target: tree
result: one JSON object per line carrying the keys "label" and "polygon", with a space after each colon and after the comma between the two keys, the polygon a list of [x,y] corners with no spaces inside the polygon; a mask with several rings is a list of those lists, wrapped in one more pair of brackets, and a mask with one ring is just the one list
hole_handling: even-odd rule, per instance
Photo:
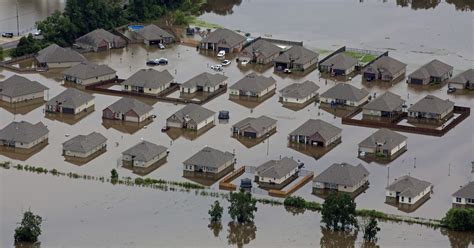
{"label": "tree", "polygon": [[117,182],[119,178],[119,175],[117,171],[114,169],[112,169],[111,172],[111,180],[112,184],[118,183]]}
{"label": "tree", "polygon": [[369,222],[364,223],[363,228],[363,237],[365,241],[372,242],[377,240],[376,236],[380,229],[378,226],[378,224],[377,220],[373,217],[372,217],[367,221]]}
{"label": "tree", "polygon": [[216,200],[208,212],[211,218],[211,221],[214,222],[218,222],[221,220],[223,211],[223,207],[221,207],[219,201]]}
{"label": "tree", "polygon": [[3,47],[0,47],[0,61],[2,61],[4,57],[4,54]]}
{"label": "tree", "polygon": [[14,238],[15,242],[26,242],[33,243],[38,241],[38,236],[41,235],[41,228],[42,218],[39,216],[34,214],[30,211],[26,211],[23,216],[23,218],[20,224],[20,226],[15,229],[15,231]]}
{"label": "tree", "polygon": [[240,191],[235,193],[231,192],[229,199],[230,205],[228,209],[230,215],[233,220],[236,220],[240,223],[253,221],[254,217],[254,214],[257,210],[256,201],[249,192],[245,192],[242,188]]}
{"label": "tree", "polygon": [[449,229],[457,231],[473,231],[474,229],[474,209],[470,208],[465,209],[459,208],[451,208],[446,214],[446,215],[442,220],[443,224],[447,226]]}
{"label": "tree", "polygon": [[353,227],[357,227],[357,220],[355,216],[356,205],[354,201],[347,194],[343,193],[340,194],[336,193],[331,193],[325,200],[321,211],[322,215],[322,222],[325,223],[327,228],[331,228],[334,230],[343,230],[350,229]]}
{"label": "tree", "polygon": [[56,11],[44,20],[36,22],[37,29],[41,31],[45,40],[49,42],[54,43],[60,46],[66,46],[73,43],[78,33],[78,28],[73,24],[68,16],[64,16],[61,12]]}
{"label": "tree", "polygon": [[11,56],[14,57],[18,57],[29,54],[33,54],[44,48],[46,44],[41,40],[37,39],[34,38],[32,34],[27,35],[29,36],[25,36],[20,39],[18,44],[16,48],[14,48],[11,52]]}

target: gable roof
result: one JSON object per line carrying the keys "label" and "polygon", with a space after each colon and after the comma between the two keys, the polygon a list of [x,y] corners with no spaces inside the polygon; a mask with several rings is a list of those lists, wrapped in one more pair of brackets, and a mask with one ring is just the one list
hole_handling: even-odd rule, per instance
{"label": "gable roof", "polygon": [[213,74],[206,72],[203,73],[199,74],[192,78],[182,84],[183,87],[189,88],[193,88],[198,86],[203,87],[214,87],[220,84],[229,78],[221,74]]}
{"label": "gable roof", "polygon": [[87,60],[84,56],[73,50],[68,48],[63,48],[55,44],[52,44],[47,47],[39,51],[36,56],[36,60],[41,63],[53,63],[76,62],[82,62]]}
{"label": "gable roof", "polygon": [[289,173],[295,169],[298,168],[298,163],[294,160],[291,158],[285,157],[280,160],[271,160],[264,163],[257,167],[256,172],[258,176],[269,178],[275,178],[279,179],[284,177]]}
{"label": "gable roof", "polygon": [[183,164],[192,165],[197,165],[215,168],[217,168],[230,161],[234,159],[234,154],[233,154],[229,152],[223,152],[219,150],[209,147],[204,147],[204,148],[183,162]]}
{"label": "gable roof", "polygon": [[84,80],[99,77],[106,75],[115,74],[116,72],[115,70],[104,64],[100,65],[88,62],[83,62],[81,63],[76,65],[63,71],[63,75],[70,76]]}
{"label": "gable roof", "polygon": [[249,45],[243,49],[241,53],[252,54],[256,53],[256,56],[260,56],[260,55],[266,58],[270,57],[280,52],[281,52],[282,48],[270,42],[260,38],[259,39]]}
{"label": "gable roof", "polygon": [[418,195],[426,189],[432,185],[430,182],[425,181],[409,176],[402,176],[394,181],[394,182],[387,187],[386,186],[386,190],[397,192],[400,192],[400,196],[409,197],[414,197]]}
{"label": "gable roof", "polygon": [[345,100],[357,102],[361,100],[369,95],[369,93],[365,88],[359,89],[349,84],[343,83],[339,83],[334,86],[322,94],[321,93],[321,97],[333,99],[343,99]]}
{"label": "gable roof", "polygon": [[231,47],[233,47],[245,41],[246,41],[246,37],[243,36],[235,32],[228,29],[223,28],[219,28],[207,35],[201,42],[204,43],[218,43],[227,44]]}
{"label": "gable roof", "polygon": [[209,118],[215,114],[216,113],[212,111],[199,105],[192,103],[191,103],[176,112],[170,117],[168,119],[172,117],[174,117],[182,121],[186,118],[188,118],[196,122],[196,124],[197,124]]}
{"label": "gable roof", "polygon": [[16,122],[14,121],[7,125],[7,126],[0,130],[0,140],[11,141],[25,143],[30,143],[48,134],[49,132],[48,128],[41,122],[39,122],[36,124],[32,124],[28,122],[24,121]]}
{"label": "gable roof", "polygon": [[157,26],[153,24],[150,24],[136,31],[137,34],[142,37],[146,40],[160,40],[166,38],[172,38],[174,39],[175,37],[166,31]]}
{"label": "gable roof", "polygon": [[131,76],[126,80],[122,82],[122,85],[128,85],[141,87],[148,88],[157,89],[170,83],[174,80],[173,76],[170,74],[168,70],[160,71],[155,70],[151,68],[147,69],[142,69],[138,71]]}
{"label": "gable roof", "polygon": [[401,107],[405,102],[400,96],[389,91],[387,91],[387,92],[371,101],[362,108],[364,109],[391,112],[400,109]]}
{"label": "gable roof", "polygon": [[254,72],[251,73],[245,76],[230,87],[230,89],[234,89],[235,90],[252,92],[257,93],[262,91],[275,84],[276,84],[276,80],[272,77],[267,77],[260,75],[258,75]]}
{"label": "gable roof", "polygon": [[146,141],[141,141],[141,142],[133,146],[122,153],[122,155],[128,155],[134,157],[134,160],[142,161],[147,162],[149,161],[168,150],[166,147],[159,145]]}
{"label": "gable roof", "polygon": [[273,61],[283,63],[289,63],[293,60],[294,63],[299,64],[305,64],[313,60],[318,59],[319,54],[301,46],[296,45],[284,52]]}
{"label": "gable roof", "polygon": [[59,104],[63,107],[68,108],[76,108],[83,105],[88,102],[94,99],[92,95],[74,88],[68,88],[62,92],[58,95],[49,100],[46,104],[47,105],[54,105]]}
{"label": "gable roof", "polygon": [[445,112],[451,108],[454,107],[454,102],[450,101],[449,99],[443,100],[435,96],[431,95],[427,95],[409,108],[408,111],[415,112],[432,113],[437,114],[441,114]]}
{"label": "gable roof", "polygon": [[343,130],[331,124],[319,119],[310,119],[304,123],[295,130],[289,134],[292,136],[298,135],[303,136],[311,136],[317,133],[323,138],[326,140],[329,140],[341,134],[342,131]]}
{"label": "gable roof", "polygon": [[440,60],[435,59],[419,68],[409,75],[410,78],[414,78],[421,79],[432,77],[441,77],[447,73],[453,70],[453,67],[445,63],[440,61]]}
{"label": "gable roof", "polygon": [[282,97],[289,98],[294,98],[301,99],[305,98],[310,95],[317,92],[320,87],[315,83],[312,81],[307,80],[302,83],[294,83],[287,86],[281,90],[279,91]]}
{"label": "gable roof", "polygon": [[41,84],[36,81],[32,81],[24,77],[17,75],[12,75],[12,76],[3,81],[0,81],[0,95],[11,97],[15,97],[27,95],[37,93],[44,92],[44,90],[48,90],[49,88]]}
{"label": "gable roof", "polygon": [[456,197],[465,198],[474,199],[474,182],[469,182],[469,183],[463,186],[462,188],[455,192],[452,196]]}
{"label": "gable roof", "polygon": [[70,139],[62,144],[63,150],[75,152],[85,153],[89,152],[93,150],[100,145],[106,142],[107,140],[103,135],[97,132],[93,132],[87,135],[78,135]]}
{"label": "gable roof", "polygon": [[115,43],[119,45],[120,45],[120,43],[124,45],[125,44],[125,40],[121,37],[113,34],[103,29],[96,29],[76,39],[75,42],[80,45],[84,45],[94,47],[98,47],[102,41],[106,41],[108,43]]}
{"label": "gable roof", "polygon": [[314,178],[314,182],[327,183],[341,185],[351,187],[355,186],[359,183],[366,177],[370,174],[366,168],[361,164],[354,166],[350,164],[346,163],[334,163],[320,174]]}
{"label": "gable roof", "polygon": [[389,129],[383,128],[378,130],[374,133],[358,144],[360,148],[361,147],[367,147],[374,148],[379,147],[383,149],[391,150],[396,147],[400,145],[403,142],[407,140],[407,137],[391,130]]}
{"label": "gable roof", "polygon": [[387,72],[393,75],[404,69],[407,65],[389,56],[383,56],[381,57],[380,57],[371,64],[367,66],[367,67],[362,70],[365,72],[371,72],[375,73],[379,71],[383,73],[383,72]]}
{"label": "gable roof", "polygon": [[141,116],[153,110],[153,107],[138,100],[131,98],[123,97],[111,105],[106,108],[110,110],[114,113],[118,112],[123,113],[127,113],[127,112],[132,110]]}
{"label": "gable roof", "polygon": [[465,84],[469,82],[472,83],[474,83],[474,69],[469,69],[457,75],[448,81],[451,83]]}
{"label": "gable roof", "polygon": [[241,129],[244,128],[249,127],[253,129],[258,132],[260,132],[265,129],[269,128],[277,123],[277,120],[271,118],[264,115],[261,116],[257,118],[252,117],[248,117],[244,119],[233,125],[233,128],[237,128]]}
{"label": "gable roof", "polygon": [[358,60],[353,57],[342,52],[334,55],[329,58],[322,63],[320,65],[325,66],[332,67],[333,69],[337,69],[346,70],[358,64]]}

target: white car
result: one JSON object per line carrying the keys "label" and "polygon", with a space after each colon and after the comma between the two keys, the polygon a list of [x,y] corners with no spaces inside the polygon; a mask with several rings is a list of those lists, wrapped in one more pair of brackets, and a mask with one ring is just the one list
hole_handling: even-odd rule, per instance
{"label": "white car", "polygon": [[229,60],[223,60],[221,64],[224,66],[227,66],[231,64],[231,61]]}
{"label": "white car", "polygon": [[218,52],[217,57],[224,57],[226,53],[224,50],[222,50]]}
{"label": "white car", "polygon": [[160,49],[165,49],[165,46],[161,43],[159,43],[158,46]]}
{"label": "white car", "polygon": [[240,63],[242,65],[246,65],[250,62],[247,60],[241,60]]}
{"label": "white car", "polygon": [[210,68],[213,70],[218,71],[222,71],[223,70],[222,65],[212,65]]}

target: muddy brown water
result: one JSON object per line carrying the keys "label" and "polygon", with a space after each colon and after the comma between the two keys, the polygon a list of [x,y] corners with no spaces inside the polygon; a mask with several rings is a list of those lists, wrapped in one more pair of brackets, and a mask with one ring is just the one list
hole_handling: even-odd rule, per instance
{"label": "muddy brown water", "polygon": [[[231,118],[228,123],[220,123],[197,137],[180,137],[174,140],[161,131],[167,117],[183,106],[141,99],[153,105],[157,119],[141,128],[112,125],[102,120],[101,111],[120,97],[94,93],[96,110],[79,120],[44,117],[43,106],[36,104],[32,108],[24,107],[19,110],[0,107],[0,128],[14,120],[43,121],[50,130],[49,145],[24,161],[17,160],[10,154],[0,152],[0,160],[6,160],[83,174],[108,176],[112,168],[117,168],[121,152],[143,139],[169,147],[171,152],[166,162],[146,177],[183,181],[182,162],[206,145],[236,153],[237,165],[257,166],[270,159],[277,159],[281,156],[291,156],[305,163],[305,168],[318,174],[334,162],[363,163],[370,172],[370,188],[355,199],[359,208],[368,208],[396,214],[406,214],[385,203],[385,186],[397,177],[408,174],[434,183],[433,197],[410,215],[431,218],[441,218],[451,205],[451,194],[472,178],[470,161],[474,160],[473,128],[474,120],[472,115],[443,137],[435,137],[404,133],[408,138],[408,150],[388,165],[369,164],[357,158],[357,144],[371,134],[375,129],[341,125],[340,118],[313,104],[297,111],[282,107],[276,94],[256,106],[229,100],[228,94],[222,95],[203,106],[214,111],[229,110]],[[360,246],[361,238],[341,234],[336,237],[318,227],[320,215],[307,212],[296,217],[279,207],[259,206],[255,226],[238,228],[228,225],[230,219],[224,219],[219,237],[213,235],[219,227],[208,228],[207,209],[213,199],[182,193],[168,193],[118,186],[110,186],[88,182],[73,182],[69,180],[2,170],[0,189],[1,246],[12,246],[12,232],[22,211],[30,207],[46,218],[42,240],[44,247],[68,246],[77,247],[95,247],[107,244],[112,247],[145,247],[154,245],[214,247],[248,245],[258,247],[318,246],[319,242],[342,246]],[[201,16],[205,20],[257,35],[272,34],[274,38],[301,40],[311,49],[332,50],[342,45],[367,49],[389,49],[390,55],[408,64],[407,74],[431,59],[437,58],[453,65],[456,73],[473,67],[472,36],[471,12],[459,12],[450,4],[444,2],[432,9],[420,11],[400,7],[394,3],[343,1],[301,1],[297,4],[288,5],[281,1],[258,0],[250,2],[244,1],[234,6],[227,16],[211,13]],[[154,68],[169,70],[178,82],[183,82],[199,73],[211,70],[207,67],[218,62],[214,57],[199,55],[194,48],[176,45],[165,50],[149,49],[141,45],[132,45],[125,49],[85,56],[93,62],[105,63],[117,70],[120,78],[126,78],[145,65],[147,59],[165,57],[169,59],[169,65]],[[417,225],[383,223],[379,243],[383,247],[415,246],[438,247],[455,246],[466,247],[473,242],[472,235],[435,230]],[[317,160],[288,146],[286,136],[309,118],[320,118],[343,129],[342,142]],[[86,134],[93,131],[100,132],[108,138],[107,152],[80,166],[65,161],[61,154],[61,143],[78,134]],[[450,99],[458,105],[473,107],[473,95],[447,95],[446,87],[418,88],[409,86],[403,81],[396,84],[362,84],[360,74],[349,82],[358,87],[366,87],[373,95],[389,90],[402,96],[411,104],[428,94]],[[278,120],[277,132],[264,142],[249,148],[231,137],[230,126],[248,116],[257,117],[264,114]],[[278,91],[290,83],[313,79],[320,87],[320,94],[335,84],[332,80],[320,79],[318,72],[314,71],[303,77],[274,74],[272,69],[266,69],[262,74],[276,78]],[[60,69],[43,74],[27,74],[23,76],[42,83],[49,87],[49,99],[66,89],[62,85]],[[233,63],[223,70],[231,85],[251,71],[247,68],[239,68]],[[295,193],[307,199],[322,202],[321,198],[312,195],[310,182]],[[284,14],[300,16],[280,25],[274,25],[272,16],[280,16]],[[347,16],[339,22],[330,22],[340,10]],[[118,171],[121,176],[137,176],[129,170],[119,167]],[[12,76],[13,72],[2,70],[0,78]],[[267,18],[251,18],[268,12]],[[272,5],[272,12],[262,11]],[[305,25],[314,22],[321,25]],[[22,153],[18,158],[26,159]]]}

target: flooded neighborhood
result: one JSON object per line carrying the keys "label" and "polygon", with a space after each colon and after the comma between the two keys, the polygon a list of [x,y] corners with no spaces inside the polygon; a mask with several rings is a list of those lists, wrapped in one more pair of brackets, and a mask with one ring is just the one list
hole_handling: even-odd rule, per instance
{"label": "flooded neighborhood", "polygon": [[[359,209],[374,210],[402,218],[437,224],[451,208],[474,207],[474,118],[470,112],[474,105],[474,49],[471,1],[351,1],[294,1],[290,4],[280,0],[207,1],[201,7],[197,21],[178,27],[136,21],[110,30],[99,29],[76,39],[71,50],[51,43],[38,52],[13,58],[6,57],[0,67],[0,163],[9,162],[10,169],[0,169],[0,247],[16,247],[13,234],[24,211],[31,210],[44,217],[39,247],[368,247],[361,231],[332,231],[323,226],[322,213],[275,204],[263,204],[264,200],[281,202],[290,196],[298,196],[321,205],[336,191],[350,196]],[[376,245],[383,247],[470,247],[474,245],[474,232],[451,230],[447,227],[380,219]],[[227,212],[226,194],[244,189],[260,200],[254,222],[237,224],[225,214],[220,223],[209,222],[208,209],[217,197]],[[37,32],[34,23],[65,7],[66,1],[32,1],[20,0],[20,34]],[[0,31],[17,33],[16,1],[1,0],[0,5]],[[137,185],[136,178],[164,180],[168,183],[194,185],[194,189],[174,187],[158,190]],[[100,180],[73,180],[71,176],[42,175],[17,169],[27,165]],[[136,185],[107,183],[112,171],[117,172],[121,181],[134,181]],[[12,41],[2,37],[3,50],[9,50]]]}

